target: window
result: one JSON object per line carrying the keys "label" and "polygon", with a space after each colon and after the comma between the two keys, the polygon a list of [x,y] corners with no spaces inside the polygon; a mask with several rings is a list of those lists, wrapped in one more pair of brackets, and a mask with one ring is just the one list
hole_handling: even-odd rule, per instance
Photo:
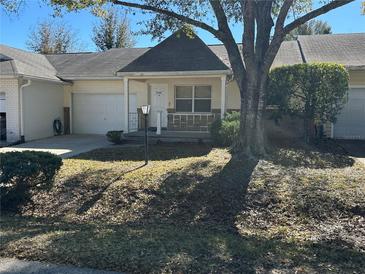
{"label": "window", "polygon": [[175,104],[176,108],[176,112],[211,112],[211,86],[205,86],[176,86],[176,92],[175,94],[176,100]]}

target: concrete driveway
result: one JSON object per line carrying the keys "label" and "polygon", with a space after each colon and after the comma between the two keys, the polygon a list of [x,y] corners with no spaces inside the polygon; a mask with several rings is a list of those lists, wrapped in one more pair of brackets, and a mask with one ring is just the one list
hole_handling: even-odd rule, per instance
{"label": "concrete driveway", "polygon": [[12,151],[43,151],[52,153],[58,155],[63,158],[67,158],[95,149],[109,146],[112,144],[107,141],[106,136],[100,135],[63,135],[44,139],[27,142],[16,146],[0,148],[0,153]]}
{"label": "concrete driveway", "polygon": [[350,156],[355,158],[361,162],[365,164],[365,140],[337,140],[338,143],[346,150],[349,155]]}
{"label": "concrete driveway", "polygon": [[31,274],[29,273],[38,274],[122,274],[119,272],[115,272],[99,270],[96,270],[88,268],[79,268],[71,266],[50,264],[48,263],[35,262],[31,261],[26,261],[10,258],[0,258],[0,273],[5,274]]}

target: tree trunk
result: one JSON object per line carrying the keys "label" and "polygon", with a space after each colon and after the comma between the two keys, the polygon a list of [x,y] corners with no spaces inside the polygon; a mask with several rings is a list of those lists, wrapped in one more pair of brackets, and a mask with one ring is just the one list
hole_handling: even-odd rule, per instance
{"label": "tree trunk", "polygon": [[313,143],[315,140],[317,136],[316,135],[316,131],[315,124],[313,120],[313,119],[305,117],[304,120],[304,124],[305,142],[308,144]]}
{"label": "tree trunk", "polygon": [[264,99],[266,78],[255,76],[259,74],[250,71],[247,83],[245,86],[246,90],[243,93],[247,95],[241,98],[240,137],[236,144],[236,148],[239,152],[249,157],[255,157],[265,155],[264,118],[263,120],[264,110]]}

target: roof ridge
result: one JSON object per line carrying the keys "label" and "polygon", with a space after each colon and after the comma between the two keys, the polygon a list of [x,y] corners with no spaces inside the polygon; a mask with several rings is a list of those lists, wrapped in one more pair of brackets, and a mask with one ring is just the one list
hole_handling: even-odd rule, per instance
{"label": "roof ridge", "polygon": [[348,35],[365,35],[365,32],[355,32],[353,33],[334,33],[324,34],[320,34],[304,35],[298,35],[298,37],[310,37],[327,36],[331,36]]}

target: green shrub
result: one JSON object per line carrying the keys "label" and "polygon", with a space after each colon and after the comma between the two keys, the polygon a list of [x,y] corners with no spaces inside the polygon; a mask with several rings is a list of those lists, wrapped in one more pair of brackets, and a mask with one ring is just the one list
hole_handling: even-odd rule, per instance
{"label": "green shrub", "polygon": [[217,119],[211,124],[210,129],[211,136],[215,145],[222,146],[231,146],[234,142],[239,136],[240,122],[240,113],[238,112],[230,112],[232,113],[227,113],[224,119],[223,120],[219,119]]}
{"label": "green shrub", "polygon": [[54,176],[63,164],[61,158],[50,153],[42,152],[24,151],[26,152],[11,152],[0,154],[0,204],[2,209],[12,211],[16,211],[23,205],[30,201],[32,192],[39,190],[46,190],[52,187]]}
{"label": "green shrub", "polygon": [[106,135],[108,140],[109,141],[115,144],[120,144],[124,142],[125,140],[123,133],[123,131],[108,131]]}
{"label": "green shrub", "polygon": [[270,72],[267,93],[267,104],[274,105],[278,108],[273,114],[274,118],[279,119],[286,115],[296,116],[303,119],[304,123],[305,141],[310,142],[320,136],[319,131],[315,129],[328,122],[335,122],[338,114],[346,102],[346,95],[348,88],[348,82],[349,76],[347,71],[343,65],[327,63],[313,63],[309,64],[300,64],[275,68]]}

